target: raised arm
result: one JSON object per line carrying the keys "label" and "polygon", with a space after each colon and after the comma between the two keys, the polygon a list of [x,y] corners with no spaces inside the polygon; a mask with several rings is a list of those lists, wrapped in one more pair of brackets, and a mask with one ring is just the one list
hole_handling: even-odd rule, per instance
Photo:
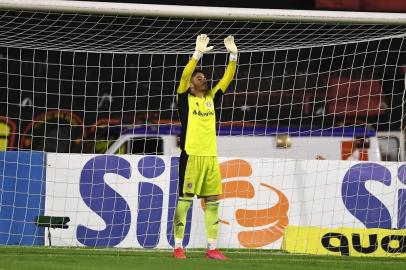
{"label": "raised arm", "polygon": [[198,62],[204,53],[208,52],[213,49],[213,46],[211,46],[207,47],[208,44],[210,39],[204,34],[202,34],[197,37],[195,51],[192,57],[187,64],[184,69],[182,75],[179,85],[177,89],[177,93],[180,94],[186,92],[190,85],[190,80],[193,72]]}
{"label": "raised arm", "polygon": [[230,54],[229,58],[229,62],[222,78],[211,91],[211,94],[214,96],[217,91],[220,90],[224,93],[227,89],[233,78],[235,74],[237,62],[237,58],[238,50],[234,42],[234,40],[233,36],[228,36],[228,37],[224,39],[224,42],[225,46]]}

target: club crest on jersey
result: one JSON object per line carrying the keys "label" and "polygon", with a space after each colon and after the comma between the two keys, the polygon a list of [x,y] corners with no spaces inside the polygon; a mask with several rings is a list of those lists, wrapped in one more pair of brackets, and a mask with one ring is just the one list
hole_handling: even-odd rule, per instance
{"label": "club crest on jersey", "polygon": [[212,107],[212,103],[208,101],[206,103],[206,107],[211,108]]}

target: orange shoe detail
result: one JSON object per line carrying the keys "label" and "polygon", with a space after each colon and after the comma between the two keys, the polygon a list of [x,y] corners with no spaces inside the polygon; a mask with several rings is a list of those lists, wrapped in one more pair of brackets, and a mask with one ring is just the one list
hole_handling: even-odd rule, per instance
{"label": "orange shoe detail", "polygon": [[225,256],[218,250],[216,249],[213,250],[207,250],[206,254],[205,255],[206,258],[209,259],[223,260],[227,260],[229,258]]}
{"label": "orange shoe detail", "polygon": [[184,254],[184,249],[180,247],[181,248],[174,249],[173,256],[174,258],[179,259],[186,259],[185,252]]}

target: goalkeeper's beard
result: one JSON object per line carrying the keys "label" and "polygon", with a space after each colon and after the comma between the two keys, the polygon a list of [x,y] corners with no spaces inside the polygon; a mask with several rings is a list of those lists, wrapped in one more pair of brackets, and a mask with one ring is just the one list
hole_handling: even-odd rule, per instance
{"label": "goalkeeper's beard", "polygon": [[207,86],[207,83],[203,84],[201,87],[197,87],[195,86],[193,87],[194,91],[199,92],[206,94],[209,90]]}
{"label": "goalkeeper's beard", "polygon": [[206,81],[205,84],[204,82],[201,88],[202,92],[207,93],[208,92],[208,88],[207,85],[208,85]]}

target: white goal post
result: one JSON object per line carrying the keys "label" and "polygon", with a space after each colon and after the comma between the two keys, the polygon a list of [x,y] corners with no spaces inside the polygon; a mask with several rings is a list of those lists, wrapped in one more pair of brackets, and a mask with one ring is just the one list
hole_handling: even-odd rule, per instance
{"label": "white goal post", "polygon": [[200,6],[182,6],[180,9],[178,5],[131,4],[127,3],[93,2],[81,1],[45,0],[34,3],[28,0],[1,0],[0,5],[1,9],[9,9],[38,11],[83,13],[113,15],[160,16],[187,18],[192,18],[246,20],[281,21],[318,22],[323,23],[334,22],[349,23],[402,24],[406,24],[406,15],[402,13],[368,12],[329,11],[269,9],[245,8],[216,7]]}
{"label": "white goal post", "polygon": [[[198,65],[209,75],[211,85],[220,80],[229,59],[222,42],[226,36],[233,35],[239,50],[236,76],[216,109],[218,150],[224,192],[221,197],[219,248],[285,249],[290,252],[335,255],[374,256],[405,256],[406,202],[404,147],[406,42],[406,14],[398,13],[313,11],[158,5],[76,1],[58,1],[0,0],[0,245],[45,245],[138,248],[171,248],[173,244],[173,217],[177,199],[180,125],[177,112],[176,89],[183,70],[194,50],[196,35],[203,33],[208,35],[215,50],[203,56]],[[184,243],[188,248],[201,248],[206,244],[201,202],[196,199],[189,214]],[[48,238],[38,221],[40,216],[69,217],[68,228],[57,230]]]}

